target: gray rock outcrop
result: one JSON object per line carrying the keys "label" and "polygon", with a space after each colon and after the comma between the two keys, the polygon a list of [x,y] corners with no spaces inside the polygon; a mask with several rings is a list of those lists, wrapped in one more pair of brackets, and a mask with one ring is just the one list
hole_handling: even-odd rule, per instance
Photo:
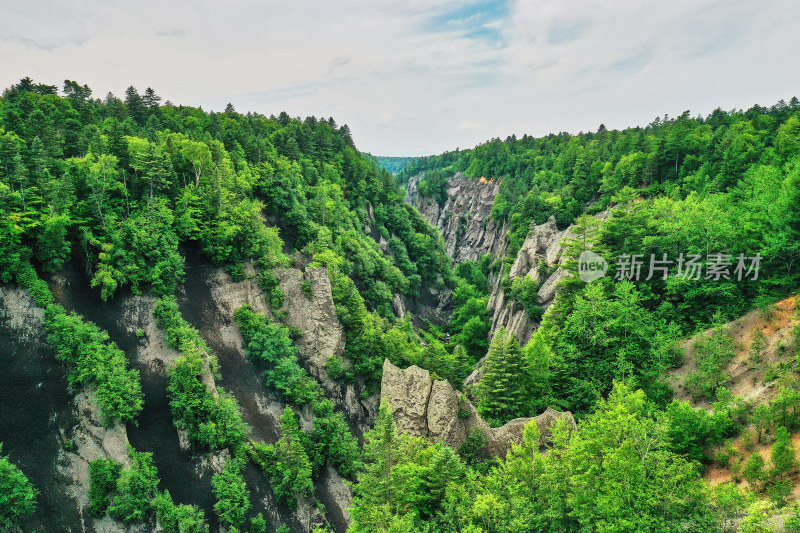
{"label": "gray rock outcrop", "polygon": [[[270,308],[253,272],[248,270],[245,280],[235,282],[222,270],[215,271],[210,282],[212,300],[219,315],[219,323],[214,325],[220,332],[220,340],[231,350],[235,350],[244,361],[247,357],[242,347],[242,339],[232,315],[242,304],[248,304],[256,311],[272,317],[278,312],[283,314],[283,322],[301,333],[297,342],[298,359],[311,376],[317,380],[325,391],[325,395],[342,410],[350,426],[359,436],[370,429],[377,406],[377,396],[370,400],[361,400],[362,382],[346,383],[332,379],[329,373],[327,363],[330,356],[341,357],[345,366],[350,364],[344,354],[345,342],[344,331],[336,313],[329,277],[326,268],[277,268],[272,271],[283,294],[283,303],[279,310]],[[336,472],[332,470],[325,475],[325,482],[318,487],[317,495],[324,503],[329,514],[340,518],[345,528],[349,521],[350,489]],[[263,389],[255,394],[259,416],[269,418],[271,427],[278,427],[283,407],[268,397]],[[300,522],[313,511],[306,501],[301,501],[295,514]],[[299,412],[301,426],[305,429],[311,428],[311,412]]]}
{"label": "gray rock outcrop", "polygon": [[439,228],[445,242],[446,251],[455,263],[477,259],[487,253],[500,257],[504,256],[507,248],[506,229],[498,226],[490,216],[495,197],[499,189],[499,180],[493,181],[469,179],[458,172],[448,181],[447,200],[441,205],[434,199],[419,196],[418,191],[419,176],[409,179],[405,201],[415,206],[430,223]]}
{"label": "gray rock outcrop", "polygon": [[[487,253],[498,259],[507,254],[509,244],[505,225],[499,226],[490,216],[494,200],[499,190],[500,180],[478,180],[465,177],[459,171],[448,182],[447,198],[441,206],[436,200],[418,195],[418,184],[422,175],[410,178],[406,193],[406,201],[414,205],[429,222],[439,228],[445,243],[445,249],[455,263],[477,259]],[[568,274],[559,267],[563,250],[561,242],[571,235],[570,229],[558,230],[555,219],[551,217],[546,223],[538,225],[533,224],[508,273],[510,278],[531,277],[539,284],[538,301],[545,310],[555,298],[557,284]],[[507,298],[501,286],[502,276],[494,271],[489,278],[490,297],[488,308],[492,317],[491,336],[502,327],[514,333],[523,345],[527,342],[537,326],[522,307]]]}
{"label": "gray rock outcrop", "polygon": [[[533,224],[509,271],[510,279],[527,277],[531,279],[539,286],[538,295],[538,303],[544,310],[554,301],[557,283],[567,276],[567,272],[561,268],[562,254],[564,250],[563,241],[572,236],[570,227],[562,231],[557,228],[555,219],[551,216],[548,221],[540,225]],[[494,277],[488,306],[492,319],[492,334],[502,327],[514,333],[523,345],[528,341],[537,326],[522,307],[508,300],[501,286],[499,277]]]}
{"label": "gray rock outcrop", "polygon": [[434,442],[440,442],[457,450],[472,432],[478,430],[483,436],[486,444],[484,452],[488,455],[504,457],[512,443],[521,443],[523,426],[532,420],[536,421],[541,437],[540,445],[545,445],[550,437],[553,425],[562,418],[572,428],[576,428],[574,418],[570,412],[561,412],[549,409],[537,417],[515,419],[498,428],[491,428],[478,414],[473,404],[446,381],[432,380],[428,371],[415,366],[401,370],[386,359],[384,363],[381,390],[381,401],[387,403],[392,413],[399,432],[410,435],[429,438]]}
{"label": "gray rock outcrop", "polygon": [[[60,514],[55,523],[71,526],[79,522],[83,528],[90,522],[96,532],[134,532],[137,527],[127,527],[111,519],[92,520],[89,515],[89,461],[100,458],[111,459],[127,467],[130,462],[127,451],[129,442],[125,425],[104,421],[94,397],[94,389],[87,387],[76,394],[62,398],[63,405],[52,406],[47,425],[52,431],[33,442],[24,443],[37,451],[36,462],[45,464],[25,463],[25,469],[43,493],[39,502],[42,507],[58,506]],[[65,386],[57,395],[66,396],[66,383],[55,376],[64,370],[53,358],[45,335],[43,310],[36,306],[27,290],[0,285],[0,325],[11,335],[0,344],[1,360],[7,355],[19,358],[13,361],[3,360],[4,371],[40,381],[33,386],[35,402],[46,406],[52,399],[42,396],[54,391],[48,385]],[[40,404],[34,407],[4,402],[9,419],[18,416],[20,411],[29,411],[34,419],[25,421],[36,426],[42,422],[39,418]],[[19,436],[5,434],[2,439],[13,445],[3,453],[12,453],[14,459],[23,456],[15,445]],[[53,516],[36,516],[45,522],[38,525],[44,528],[54,528]],[[23,382],[15,385],[16,393],[22,391]],[[52,448],[56,452],[50,460],[47,455]],[[46,474],[47,485],[42,478]]]}

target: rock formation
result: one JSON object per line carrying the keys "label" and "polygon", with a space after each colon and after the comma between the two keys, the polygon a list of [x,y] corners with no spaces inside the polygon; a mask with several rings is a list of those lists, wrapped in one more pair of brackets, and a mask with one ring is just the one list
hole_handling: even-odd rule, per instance
{"label": "rock formation", "polygon": [[575,420],[570,412],[561,412],[549,409],[537,417],[515,419],[498,428],[491,428],[478,414],[471,401],[458,392],[446,381],[432,380],[428,371],[415,366],[401,370],[386,359],[384,363],[381,391],[381,401],[387,403],[393,415],[398,431],[414,436],[426,437],[435,442],[441,442],[457,450],[473,431],[480,431],[486,444],[484,451],[487,455],[504,457],[512,442],[521,443],[523,426],[531,420],[536,421],[541,437],[540,445],[545,445],[550,437],[553,425],[559,420],[565,420],[569,427],[575,428]]}
{"label": "rock formation", "polygon": [[[538,302],[544,310],[551,304],[555,297],[557,283],[566,277],[567,272],[560,267],[563,248],[562,242],[571,236],[571,227],[562,231],[558,230],[555,219],[551,216],[548,221],[540,225],[531,224],[531,228],[509,271],[509,278],[531,277],[539,286]],[[518,305],[509,301],[501,287],[499,277],[495,277],[492,281],[490,298],[488,306],[492,317],[492,334],[503,326],[514,333],[523,344],[529,340],[537,325],[530,320],[526,311]]]}
{"label": "rock formation", "polygon": [[420,176],[409,179],[406,197],[406,201],[415,206],[428,221],[439,229],[444,239],[447,253],[455,263],[478,259],[482,254],[491,253],[495,256],[504,256],[507,248],[506,229],[498,226],[490,217],[494,199],[499,189],[499,181],[484,181],[467,178],[458,172],[448,182],[447,199],[442,206],[433,199],[419,196],[417,188]]}
{"label": "rock formation", "polygon": [[[235,368],[247,368],[249,364],[233,314],[241,305],[248,304],[256,311],[271,316],[278,311],[284,315],[283,322],[301,333],[297,342],[298,359],[312,377],[318,381],[325,391],[325,395],[341,409],[351,429],[359,437],[370,428],[377,406],[377,396],[370,401],[361,399],[362,382],[344,383],[331,379],[326,363],[331,355],[342,357],[349,364],[344,354],[345,345],[343,328],[336,314],[329,277],[325,268],[308,268],[304,271],[297,268],[278,268],[271,271],[277,280],[283,296],[283,303],[279,309],[271,309],[252,269],[247,267],[244,280],[235,282],[221,269],[213,269],[206,273],[204,284],[209,288],[211,304],[211,321],[201,333],[205,336],[212,335],[215,340],[209,343],[215,352],[228,352],[240,359]],[[252,404],[257,416],[248,421],[261,438],[271,442],[278,439],[277,429],[283,406],[267,395],[263,387],[258,382],[257,389],[238,396],[247,416],[248,405]],[[324,474],[324,482],[318,484],[316,495],[324,504],[329,518],[340,517],[337,530],[344,529],[349,522],[348,508],[350,504],[351,488],[331,469]],[[295,513],[298,517],[317,512],[302,500]],[[308,430],[311,423],[310,412],[300,411],[300,425]],[[223,378],[234,370],[227,372],[223,365]],[[256,401],[247,401],[248,396]]]}
{"label": "rock formation", "polygon": [[[40,487],[39,505],[54,510],[55,523],[50,517],[36,517],[42,530],[56,531],[58,527],[71,528],[84,527],[84,516],[88,521],[89,462],[98,458],[112,459],[126,466],[130,463],[127,452],[128,438],[126,427],[120,423],[109,425],[103,421],[91,389],[85,389],[71,398],[67,395],[65,373],[46,342],[42,309],[36,306],[26,290],[0,285],[0,330],[11,333],[0,341],[0,360],[4,368],[4,376],[11,377],[11,383],[2,382],[5,424],[13,423],[13,419],[20,418],[18,430],[1,436],[5,446],[2,453],[23,459],[21,466],[25,472],[48,479],[51,483]],[[109,519],[95,522],[95,531],[126,531]],[[38,451],[34,462],[26,463],[22,450],[29,447]],[[38,383],[34,387],[24,388],[26,382]]]}
{"label": "rock formation", "polygon": [[[447,200],[441,205],[434,199],[420,196],[418,192],[419,175],[410,179],[407,188],[406,201],[414,205],[429,222],[439,228],[444,239],[446,251],[456,264],[464,261],[475,260],[488,253],[497,258],[505,256],[508,250],[507,228],[496,223],[490,216],[495,197],[498,193],[500,181],[490,181],[467,178],[458,172],[448,181]],[[520,249],[508,274],[512,278],[531,276],[539,285],[538,302],[544,309],[554,300],[557,284],[568,274],[559,267],[563,250],[561,242],[570,236],[570,228],[559,230],[553,217],[541,225],[532,224],[528,236]],[[502,277],[493,272],[489,279],[490,289],[489,311],[492,317],[492,334],[502,327],[514,333],[522,344],[526,343],[537,326],[521,306],[508,300],[501,286]]]}
{"label": "rock formation", "polygon": [[[0,391],[6,411],[2,420],[4,453],[12,456],[41,490],[40,505],[52,511],[41,516],[60,517],[60,522],[36,522],[37,531],[60,530],[110,532],[153,531],[154,523],[128,527],[108,517],[94,519],[88,513],[89,461],[106,457],[128,466],[128,442],[141,451],[153,451],[162,484],[177,500],[197,503],[211,518],[215,499],[211,490],[211,476],[223,468],[228,452],[210,452],[194,445],[175,428],[166,391],[169,372],[181,354],[168,346],[163,332],[155,322],[153,311],[157,298],[123,293],[109,302],[101,302],[78,265],[71,265],[49,282],[56,301],[107,331],[127,356],[132,367],[140,372],[145,404],[136,424],[113,424],[102,419],[89,387],[76,394],[68,389],[65,370],[46,341],[42,313],[25,290],[0,285],[0,360],[6,368],[0,379]],[[283,268],[273,270],[285,299],[280,309],[270,309],[253,269],[247,266],[244,281],[234,281],[225,271],[188,256],[186,281],[176,296],[183,316],[200,334],[219,361],[220,376],[207,371],[202,380],[213,394],[222,387],[237,399],[253,439],[274,442],[280,437],[280,416],[285,406],[265,388],[259,373],[245,353],[233,314],[243,303],[264,314],[281,313],[284,322],[299,331],[298,360],[321,385],[343,414],[357,438],[371,427],[378,399],[362,400],[363,384],[338,382],[328,376],[327,359],[333,354],[344,358],[344,332],[337,317],[326,269]],[[294,531],[307,530],[306,524],[321,524],[327,516],[335,531],[345,531],[349,523],[350,487],[333,468],[326,468],[315,486],[316,501],[324,505],[324,516],[317,502],[303,498],[293,510],[275,502],[266,477],[254,470],[245,475],[255,506],[273,524],[288,524]],[[311,425],[310,409],[298,413],[305,428]],[[35,445],[37,461],[29,462],[24,450]]]}

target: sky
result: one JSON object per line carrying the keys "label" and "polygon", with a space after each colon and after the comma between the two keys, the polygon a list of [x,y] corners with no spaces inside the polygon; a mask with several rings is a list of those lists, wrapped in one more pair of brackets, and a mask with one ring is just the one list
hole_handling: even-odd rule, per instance
{"label": "sky", "polygon": [[687,110],[704,116],[718,107],[726,110],[773,104],[800,94],[800,3],[795,0],[613,0],[434,1],[430,0],[251,1],[163,0],[73,0],[69,2],[0,0],[0,86],[6,87],[26,76],[61,87],[65,78],[89,85],[100,99],[110,91],[121,97],[130,84],[142,91],[149,85],[166,101],[221,112],[229,101],[240,112],[328,117],[349,125],[358,149],[378,155],[415,156],[471,147],[491,138],[595,130],[601,123],[610,129],[649,124],[656,116],[677,116]]}

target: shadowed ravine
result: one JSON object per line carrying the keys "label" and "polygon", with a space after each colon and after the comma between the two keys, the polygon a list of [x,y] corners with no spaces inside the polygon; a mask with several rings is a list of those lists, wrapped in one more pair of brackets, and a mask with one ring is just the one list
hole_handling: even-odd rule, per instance
{"label": "shadowed ravine", "polygon": [[83,273],[80,261],[74,259],[62,273],[67,283],[51,283],[51,288],[57,301],[69,311],[75,311],[108,332],[111,339],[124,351],[132,366],[140,371],[144,400],[144,406],[135,423],[127,424],[128,439],[133,447],[140,451],[152,452],[161,482],[161,488],[169,491],[176,503],[196,504],[204,510],[212,528],[216,528],[216,518],[213,512],[214,497],[211,491],[211,475],[199,475],[190,454],[181,450],[177,432],[173,423],[166,390],[167,380],[165,368],[153,369],[134,355],[148,339],[138,339],[135,333],[139,324],[126,324],[124,320],[126,304],[131,298],[130,292],[123,291],[107,303],[100,299],[98,292],[91,288],[87,276]]}
{"label": "shadowed ravine", "polygon": [[[58,453],[62,448],[62,436],[72,426],[74,419],[71,397],[67,390],[66,372],[55,359],[53,350],[45,342],[41,327],[40,314],[32,307],[21,317],[22,321],[13,319],[10,303],[6,299],[0,307],[0,403],[0,440],[3,444],[2,454],[10,457],[40,491],[38,500],[39,512],[28,522],[33,531],[80,531],[80,516],[74,502],[65,491],[63,477],[57,470]],[[11,293],[2,286],[0,296],[12,298]]]}

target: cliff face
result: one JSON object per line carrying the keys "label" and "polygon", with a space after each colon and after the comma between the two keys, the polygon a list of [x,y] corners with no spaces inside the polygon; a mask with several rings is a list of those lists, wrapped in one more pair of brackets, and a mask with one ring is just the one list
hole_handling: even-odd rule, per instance
{"label": "cliff face", "polygon": [[546,444],[550,436],[551,427],[562,418],[569,427],[575,429],[575,420],[570,412],[561,412],[549,409],[537,417],[515,419],[498,428],[491,428],[478,414],[473,404],[459,393],[446,381],[432,380],[428,371],[415,366],[401,370],[386,359],[384,363],[381,393],[381,401],[387,403],[393,415],[398,431],[409,435],[426,437],[435,442],[440,442],[457,450],[472,432],[476,431],[482,434],[486,445],[483,451],[484,455],[504,457],[512,443],[520,443],[522,439],[522,430],[529,421],[534,420],[540,432],[540,445]]}
{"label": "cliff face", "polygon": [[[0,363],[4,367],[0,377],[0,399],[4,408],[0,418],[0,440],[3,444],[3,453],[22,469],[40,491],[38,499],[39,509],[46,511],[37,513],[32,519],[31,527],[41,531],[86,531],[86,522],[92,523],[88,513],[88,461],[98,458],[111,458],[125,465],[128,461],[126,447],[129,441],[125,426],[118,424],[108,427],[103,424],[91,390],[73,396],[68,393],[66,372],[54,357],[54,352],[47,343],[43,322],[43,311],[35,305],[27,291],[0,285]],[[97,523],[91,531],[111,531],[109,523]]]}
{"label": "cliff face", "polygon": [[[194,445],[174,427],[167,391],[168,373],[181,353],[169,347],[152,314],[157,298],[122,293],[108,303],[100,300],[76,261],[48,282],[57,302],[106,330],[139,372],[146,402],[135,424],[109,424],[102,420],[89,388],[76,394],[68,388],[66,372],[46,340],[42,310],[35,306],[27,291],[10,286],[0,285],[0,362],[5,370],[0,375],[0,399],[4,408],[0,416],[0,438],[4,455],[9,455],[40,491],[38,511],[29,525],[37,531],[110,532],[159,531],[155,520],[128,527],[107,517],[96,519],[89,514],[89,461],[106,457],[128,466],[127,445],[152,453],[162,485],[177,502],[197,504],[203,509],[213,531],[217,531],[211,478],[224,467],[228,452],[210,452]],[[202,380],[213,393],[221,386],[239,402],[245,422],[253,429],[249,438],[274,443],[280,436],[280,416],[286,406],[265,388],[259,372],[246,355],[233,314],[245,302],[258,312],[272,314],[252,268],[244,281],[234,282],[223,270],[209,266],[190,254],[187,258],[186,281],[176,296],[183,316],[200,334],[219,361],[221,377],[217,380],[209,370]],[[361,400],[362,384],[335,382],[328,374],[326,363],[330,355],[344,356],[344,334],[337,317],[326,270],[287,268],[274,271],[285,299],[280,310],[287,325],[299,329],[298,358],[309,374],[317,379],[358,438],[371,427],[378,399]],[[262,512],[275,531],[280,524],[286,524],[294,531],[305,531],[328,520],[338,533],[347,530],[351,487],[329,466],[315,483],[315,501],[302,499],[293,510],[275,500],[266,476],[251,464],[243,472],[255,513]],[[309,427],[312,419],[310,411],[300,412],[301,425]],[[309,295],[300,285],[309,282]]]}
{"label": "cliff face", "polygon": [[[509,271],[510,279],[528,277],[538,284],[538,303],[544,310],[552,303],[556,294],[556,285],[568,274],[559,266],[563,250],[562,241],[571,236],[571,227],[562,231],[558,230],[554,217],[550,217],[548,221],[540,225],[532,225],[529,233]],[[523,344],[528,341],[538,325],[531,321],[526,311],[514,302],[509,300],[500,286],[501,278],[495,275],[491,281],[491,292],[488,306],[492,317],[492,335],[502,326],[513,332]]]}
{"label": "cliff face", "polygon": [[[283,304],[280,309],[271,309],[257,281],[255,270],[247,266],[244,281],[235,282],[222,270],[200,263],[189,262],[185,291],[186,297],[181,304],[181,312],[198,330],[220,361],[223,386],[234,394],[242,408],[245,420],[253,429],[253,439],[274,443],[280,436],[280,416],[286,406],[266,391],[260,377],[244,351],[241,335],[233,318],[234,312],[244,304],[270,317],[276,312],[283,312],[285,325],[298,329],[301,335],[297,342],[299,363],[322,385],[326,395],[344,415],[353,433],[358,437],[370,428],[377,405],[361,399],[362,383],[338,383],[329,376],[326,363],[330,355],[344,356],[344,332],[336,314],[327,271],[323,268],[313,269],[285,268],[273,270],[283,295]],[[349,524],[350,488],[333,468],[328,466],[315,485],[315,497],[324,507],[324,515],[337,532],[346,530]],[[275,502],[264,475],[253,471],[251,479],[260,486],[250,491],[260,496],[274,523],[287,523],[296,531],[306,531],[306,524],[321,524],[324,518],[314,503],[301,498],[293,511]],[[300,424],[305,430],[311,426],[311,411],[300,411]],[[311,286],[308,295],[301,286],[305,281]]]}
{"label": "cliff face", "polygon": [[[499,181],[477,180],[465,177],[459,171],[448,182],[447,198],[441,206],[435,199],[420,196],[418,190],[419,176],[409,179],[405,200],[415,206],[429,222],[439,228],[444,239],[447,252],[456,264],[464,261],[475,260],[488,253],[497,259],[505,256],[508,250],[507,227],[498,225],[490,216],[493,203],[499,189]],[[555,296],[556,285],[566,274],[560,267],[561,241],[570,236],[570,228],[560,231],[552,217],[542,225],[531,225],[530,231],[509,272],[511,278],[530,276],[539,284],[538,302],[544,309],[551,304]],[[507,298],[501,286],[501,276],[494,272],[490,277],[490,298],[488,307],[492,317],[492,334],[502,327],[514,333],[522,343],[526,343],[537,326],[522,307]]]}
{"label": "cliff face", "polygon": [[476,180],[464,177],[459,171],[448,181],[447,200],[440,206],[435,199],[420,196],[418,192],[419,176],[410,179],[407,188],[406,201],[417,208],[428,221],[439,229],[444,239],[447,253],[455,263],[477,259],[487,253],[497,256],[504,256],[508,246],[505,227],[499,227],[490,217],[494,199],[499,189],[499,182],[492,182]]}

